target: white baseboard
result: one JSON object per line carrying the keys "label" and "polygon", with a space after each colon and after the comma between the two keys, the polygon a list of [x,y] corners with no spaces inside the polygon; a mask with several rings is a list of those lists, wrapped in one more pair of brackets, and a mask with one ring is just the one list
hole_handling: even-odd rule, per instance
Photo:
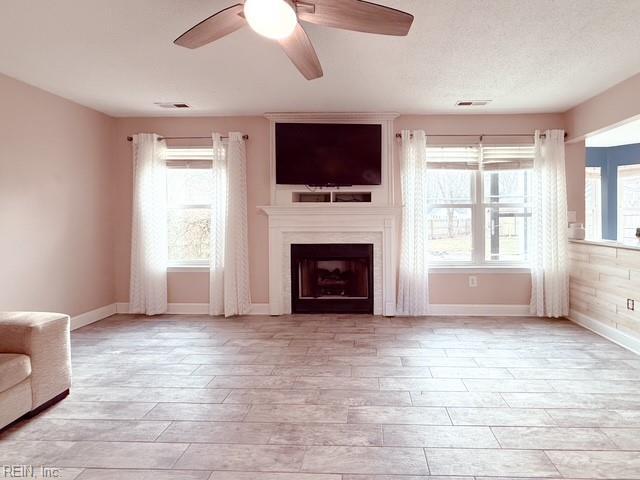
{"label": "white baseboard", "polygon": [[488,304],[430,304],[430,315],[455,316],[530,316],[529,309],[529,305]]}
{"label": "white baseboard", "polygon": [[[430,315],[457,316],[529,316],[529,305],[480,304],[432,304],[430,307],[431,311]],[[191,314],[200,315],[204,315],[208,314],[208,303],[170,303],[168,307],[168,314],[178,314],[187,315]],[[269,303],[253,303],[249,315],[269,315]],[[116,309],[117,313],[129,313],[129,303],[116,303]]]}
{"label": "white baseboard", "polygon": [[574,310],[571,310],[569,317],[570,320],[619,345],[635,353],[640,355],[640,339],[617,329],[605,323],[590,317]]}
{"label": "white baseboard", "polygon": [[75,330],[82,327],[98,321],[108,317],[117,313],[117,304],[113,303],[73,317],[71,319],[71,330]]}
{"label": "white baseboard", "polygon": [[[194,315],[208,315],[209,303],[169,303],[167,314]],[[252,315],[269,315],[269,304],[252,304],[249,314]],[[125,302],[115,304],[117,313],[129,313],[129,304]]]}

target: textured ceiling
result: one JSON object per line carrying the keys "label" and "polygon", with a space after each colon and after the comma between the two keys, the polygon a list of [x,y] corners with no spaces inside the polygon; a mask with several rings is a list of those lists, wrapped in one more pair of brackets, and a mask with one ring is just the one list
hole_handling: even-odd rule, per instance
{"label": "textured ceiling", "polygon": [[[202,49],[191,51],[172,45],[172,40],[193,24],[237,0],[2,0],[0,7],[0,72],[114,116],[153,115],[257,114],[270,111],[392,111],[404,113],[439,113],[462,112],[453,105],[460,99],[492,99],[491,105],[461,111],[479,113],[562,112],[640,71],[640,0],[379,0],[383,3],[415,14],[413,29],[407,38],[378,36],[305,25],[323,65],[325,77],[311,82],[304,80],[277,45],[246,28]],[[153,102],[183,101],[195,107],[189,111],[170,112],[154,107]]]}

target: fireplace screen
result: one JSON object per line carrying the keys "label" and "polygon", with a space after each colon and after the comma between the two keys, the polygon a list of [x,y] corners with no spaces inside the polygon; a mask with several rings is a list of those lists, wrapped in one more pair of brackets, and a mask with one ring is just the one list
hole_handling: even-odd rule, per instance
{"label": "fireplace screen", "polygon": [[300,298],[319,298],[324,299],[347,298],[367,298],[369,294],[368,288],[369,266],[369,260],[365,258],[358,259],[330,260],[303,259],[299,265],[299,284]]}
{"label": "fireplace screen", "polygon": [[373,245],[367,244],[293,244],[292,249],[292,311],[296,313],[327,312],[372,313],[373,305],[373,264]]}

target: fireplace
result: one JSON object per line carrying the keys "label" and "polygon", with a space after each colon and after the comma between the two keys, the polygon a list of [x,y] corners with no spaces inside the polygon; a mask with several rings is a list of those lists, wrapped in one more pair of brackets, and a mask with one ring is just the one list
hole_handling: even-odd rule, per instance
{"label": "fireplace", "polygon": [[373,313],[373,244],[291,244],[292,313]]}

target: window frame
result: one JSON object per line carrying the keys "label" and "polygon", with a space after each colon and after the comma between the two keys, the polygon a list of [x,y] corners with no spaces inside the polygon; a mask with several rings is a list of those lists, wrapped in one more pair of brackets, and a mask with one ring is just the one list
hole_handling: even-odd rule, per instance
{"label": "window frame", "polygon": [[[208,169],[212,168],[213,151],[211,147],[167,147],[165,157],[167,174],[170,169]],[[210,259],[204,260],[173,260],[168,257],[167,272],[184,272],[209,271],[210,267]],[[170,210],[202,209],[211,211],[212,204],[170,203],[169,184],[168,173],[167,175],[167,217]],[[209,167],[204,167],[205,163],[209,163]]]}
{"label": "window frame", "polygon": [[[438,208],[471,208],[471,260],[446,260],[442,261],[430,259],[430,268],[442,271],[454,271],[464,269],[477,269],[491,271],[491,269],[512,269],[516,271],[529,268],[529,260],[518,261],[508,260],[486,260],[486,244],[485,240],[486,210],[490,208],[523,208],[531,214],[531,192],[529,193],[527,202],[517,203],[485,202],[484,187],[485,174],[498,173],[502,170],[482,170],[481,167],[472,171],[471,180],[471,203],[428,203],[429,209]],[[479,145],[480,155],[482,155],[483,146]],[[531,168],[522,168],[528,172],[532,172]],[[452,147],[448,145],[442,147]]]}
{"label": "window frame", "polygon": [[[475,211],[477,207],[476,203],[477,199],[476,192],[478,187],[477,183],[477,171],[473,171],[470,180],[470,193],[471,203],[429,203],[428,206],[430,211],[437,208],[454,209],[467,209],[471,210],[471,239],[472,243],[471,260],[458,260],[434,261],[430,258],[430,265],[446,267],[475,266],[475,258],[476,254],[475,249],[475,238],[477,226],[474,224],[476,218]],[[444,169],[444,171],[452,171],[448,170]]]}
{"label": "window frame", "polygon": [[[635,234],[633,237],[625,237],[625,231],[627,228],[624,221],[626,216],[631,212],[636,213],[637,209],[624,206],[624,177],[629,177],[640,178],[640,164],[629,164],[627,165],[618,165],[616,170],[617,182],[617,203],[616,207],[617,227],[617,241],[621,243],[626,243],[633,242],[635,238]],[[630,171],[632,172],[639,171],[639,173],[624,174],[625,171]]]}
{"label": "window frame", "polygon": [[[585,224],[586,240],[602,240],[603,222],[603,201],[602,197],[603,167],[599,165],[597,166],[587,166],[585,168]],[[587,191],[593,187],[593,206],[588,201],[590,198]],[[589,187],[592,182],[593,186]]]}

